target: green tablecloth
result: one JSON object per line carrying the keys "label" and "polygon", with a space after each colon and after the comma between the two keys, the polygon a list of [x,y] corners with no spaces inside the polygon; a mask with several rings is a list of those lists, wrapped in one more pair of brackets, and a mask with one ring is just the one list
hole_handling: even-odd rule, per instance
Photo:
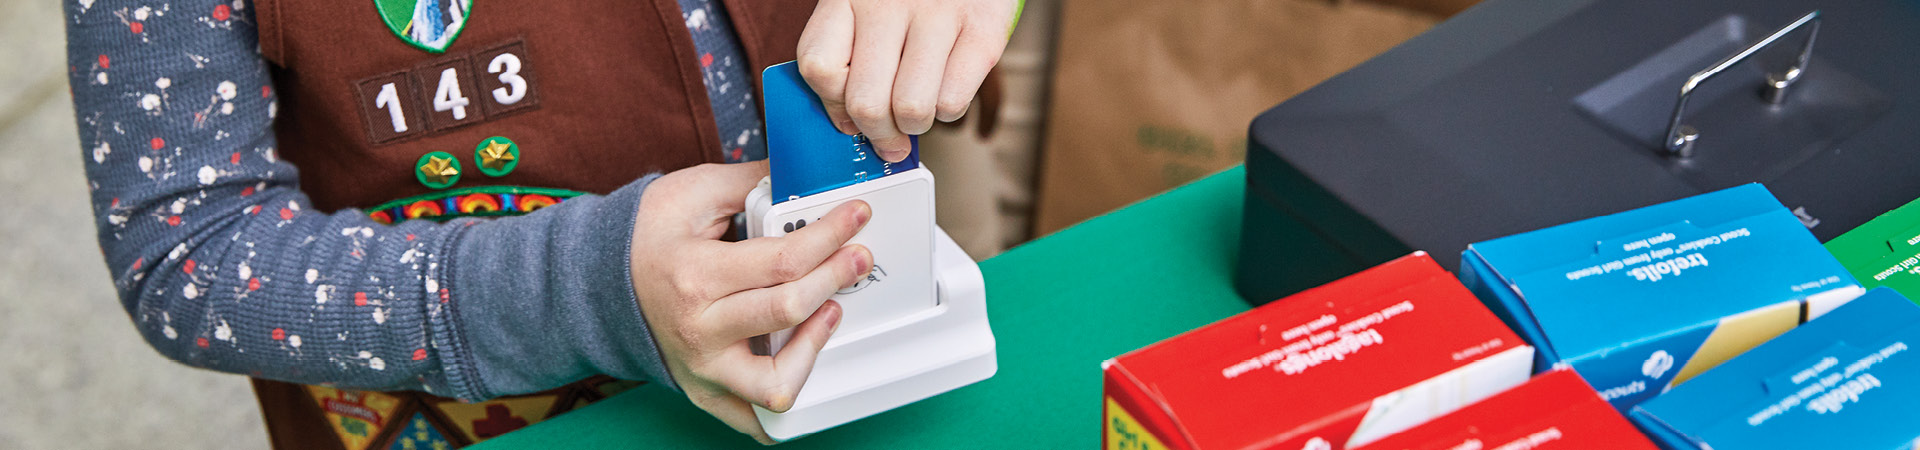
{"label": "green tablecloth", "polygon": [[[998,346],[998,373],[988,380],[782,445],[777,448],[1087,448],[1099,446],[1103,360],[1248,309],[1230,286],[1242,211],[1244,171],[1237,167],[1019,247],[981,263],[987,285],[990,318]],[[483,443],[477,449],[536,448],[743,448],[759,446],[690,404],[681,394],[649,385]]]}

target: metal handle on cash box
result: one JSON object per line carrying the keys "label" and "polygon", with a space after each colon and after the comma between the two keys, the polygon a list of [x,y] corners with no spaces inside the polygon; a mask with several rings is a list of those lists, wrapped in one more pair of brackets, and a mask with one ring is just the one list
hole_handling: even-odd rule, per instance
{"label": "metal handle on cash box", "polygon": [[1698,130],[1682,123],[1685,107],[1690,96],[1700,84],[1772,45],[1786,35],[1804,26],[1812,24],[1802,45],[1795,65],[1782,72],[1768,73],[1764,90],[1766,99],[1772,104],[1777,105],[1783,103],[1789,87],[1799,79],[1809,64],[1814,43],[1819,31],[1820,11],[1815,10],[1742,50],[1693,75],[1683,84],[1666,134],[1665,148],[1670,155],[1686,158],[1692,156],[1695,141],[1700,137]]}

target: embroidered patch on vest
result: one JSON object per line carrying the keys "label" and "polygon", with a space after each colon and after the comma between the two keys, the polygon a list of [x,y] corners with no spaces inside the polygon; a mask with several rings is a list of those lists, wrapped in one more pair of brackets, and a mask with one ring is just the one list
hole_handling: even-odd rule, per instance
{"label": "embroidered patch on vest", "polygon": [[420,94],[428,94],[425,104],[432,106],[423,113],[430,130],[438,131],[485,121],[483,110],[469,96],[477,93],[478,89],[473,80],[471,66],[463,54],[441,58],[427,63],[414,70],[416,85],[422,87]]}
{"label": "embroidered patch on vest", "polygon": [[522,215],[584,194],[577,191],[558,189],[509,186],[476,186],[426,194],[388,202],[366,210],[370,218],[379,223],[389,225],[411,219],[445,220],[460,217],[489,217]]}
{"label": "embroidered patch on vest", "polygon": [[347,450],[361,450],[369,448],[400,407],[402,399],[385,393],[344,390],[318,386],[306,386],[308,391]]}
{"label": "embroidered patch on vest", "polygon": [[456,448],[443,432],[432,424],[423,412],[416,412],[403,428],[397,434],[387,450],[425,450],[448,449]]}
{"label": "embroidered patch on vest", "polygon": [[537,85],[527,54],[527,44],[518,38],[509,41],[476,51],[450,54],[420,63],[410,68],[360,79],[354,83],[368,139],[376,145],[437,133],[538,107],[539,101]]}
{"label": "embroidered patch on vest", "polygon": [[372,0],[388,29],[405,42],[414,46],[433,53],[441,53],[453,42],[464,28],[471,9],[472,0]]}
{"label": "embroidered patch on vest", "polygon": [[453,401],[433,402],[433,407],[449,420],[460,434],[470,442],[480,442],[542,421],[549,417],[560,399],[558,395],[534,395],[517,397],[500,398],[478,403],[464,403]]}
{"label": "embroidered patch on vest", "polygon": [[539,104],[532,67],[527,63],[528,47],[524,40],[516,39],[499,45],[473,52],[471,60],[476,74],[481,92],[475,94],[484,98],[479,102],[490,117],[532,108]]}
{"label": "embroidered patch on vest", "polygon": [[383,143],[422,133],[426,130],[419,105],[415,98],[412,80],[407,71],[397,71],[374,76],[358,81],[356,86],[361,104],[372,109],[362,111],[368,130],[368,137],[374,144]]}

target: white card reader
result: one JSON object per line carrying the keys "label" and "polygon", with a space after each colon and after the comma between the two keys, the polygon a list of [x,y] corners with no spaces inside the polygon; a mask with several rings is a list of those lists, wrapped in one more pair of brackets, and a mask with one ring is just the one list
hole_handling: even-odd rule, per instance
{"label": "white card reader", "polygon": [[[995,344],[986,313],[984,281],[976,263],[934,222],[934,178],[924,166],[773,205],[770,180],[764,178],[746,199],[746,227],[749,238],[780,236],[815,222],[837,205],[855,199],[866,201],[874,212],[868,224],[848,242],[865,245],[873,255],[874,269],[866,279],[833,295],[845,313],[838,329],[827,342],[792,408],[782,414],[755,407],[759,421],[773,440],[786,441],[899,407],[991,377],[997,370]],[[790,329],[767,336],[771,349],[777,353],[791,335]]]}

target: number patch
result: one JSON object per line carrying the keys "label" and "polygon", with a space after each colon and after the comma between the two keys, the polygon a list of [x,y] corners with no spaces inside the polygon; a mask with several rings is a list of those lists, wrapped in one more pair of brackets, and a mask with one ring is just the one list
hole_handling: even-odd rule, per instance
{"label": "number patch", "polygon": [[357,86],[364,106],[362,112],[366,120],[369,138],[376,143],[387,142],[424,132],[424,124],[420,112],[419,104],[415,102],[413,81],[406,71],[380,75],[360,81]]}
{"label": "number patch", "polygon": [[524,42],[516,41],[475,52],[473,59],[475,77],[480,90],[470,95],[486,99],[479,102],[490,117],[530,109],[538,105],[537,80],[528,61],[528,52]]}
{"label": "number patch", "polygon": [[469,60],[463,56],[446,60],[440,60],[412,72],[421,94],[427,94],[426,103],[431,106],[426,115],[431,127],[436,130],[456,127],[485,120],[478,105],[472,105],[466,94],[477,90],[471,76]]}
{"label": "number patch", "polygon": [[536,80],[529,65],[524,41],[516,39],[506,43],[470,53],[446,55],[411,69],[383,74],[363,79],[356,83],[369,138],[375,145],[442,131],[537,107],[539,102]]}

